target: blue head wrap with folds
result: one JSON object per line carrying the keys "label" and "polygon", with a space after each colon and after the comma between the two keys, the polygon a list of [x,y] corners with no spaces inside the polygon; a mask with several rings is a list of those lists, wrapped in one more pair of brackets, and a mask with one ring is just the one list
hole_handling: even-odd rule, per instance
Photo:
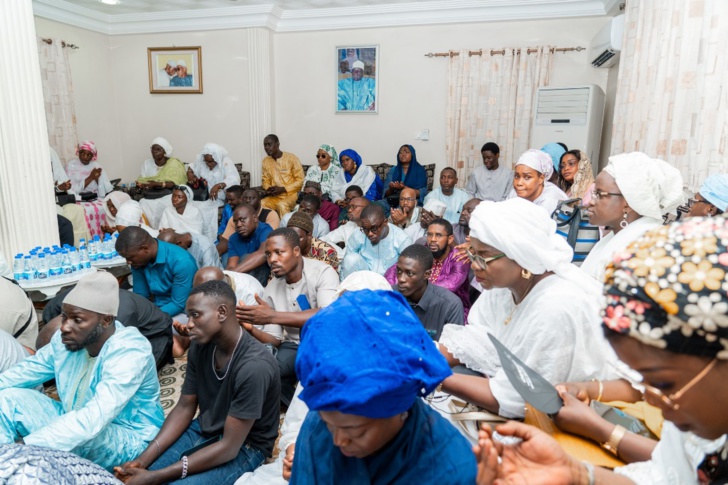
{"label": "blue head wrap with folds", "polygon": [[361,157],[355,150],[351,149],[346,149],[339,153],[339,161],[340,161],[342,157],[346,156],[352,159],[355,163],[357,167],[360,167],[362,163],[362,159]]}
{"label": "blue head wrap with folds", "polygon": [[707,178],[699,189],[699,194],[706,200],[720,210],[724,212],[728,209],[728,175],[724,174],[714,174]]}
{"label": "blue head wrap with folds", "polygon": [[333,411],[372,418],[388,418],[411,409],[417,397],[424,397],[433,391],[441,381],[452,374],[447,363],[402,295],[392,291],[361,290],[345,293],[332,304],[316,313],[303,327],[296,362],[296,370],[303,389],[299,397],[314,411]]}
{"label": "blue head wrap with folds", "polygon": [[566,151],[562,146],[557,143],[548,143],[541,148],[541,151],[545,152],[550,155],[551,159],[552,159],[555,171],[559,172],[560,165],[560,161],[561,157]]}

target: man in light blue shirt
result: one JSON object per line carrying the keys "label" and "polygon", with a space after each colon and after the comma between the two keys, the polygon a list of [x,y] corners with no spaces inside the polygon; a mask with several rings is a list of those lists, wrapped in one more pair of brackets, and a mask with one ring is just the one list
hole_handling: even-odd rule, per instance
{"label": "man in light blue shirt", "polygon": [[364,77],[364,63],[357,61],[353,63],[352,76],[338,81],[338,111],[375,111],[376,82],[374,78]]}
{"label": "man in light blue shirt", "polygon": [[138,227],[127,227],[120,234],[116,244],[116,249],[119,254],[126,259],[131,268],[133,279],[133,289],[134,293],[153,300],[158,307],[173,318],[183,312],[187,298],[192,288],[192,283],[197,266],[193,257],[180,247],[155,239],[148,234],[145,230]]}
{"label": "man in light blue shirt", "polygon": [[[0,444],[9,444],[21,439],[26,444],[73,452],[98,464],[108,470],[138,455],[156,435],[165,417],[159,401],[160,389],[151,345],[136,328],[124,326],[114,319],[119,307],[118,283],[110,273],[98,272],[84,276],[64,300],[61,326],[48,345],[0,375]],[[55,378],[60,403],[31,388]]]}
{"label": "man in light blue shirt", "polygon": [[470,195],[463,190],[456,187],[458,180],[456,170],[447,166],[441,171],[440,178],[440,187],[427,194],[424,200],[426,205],[429,200],[438,200],[444,203],[447,208],[444,214],[443,218],[447,220],[454,225],[458,224],[460,213],[464,204],[471,199]]}

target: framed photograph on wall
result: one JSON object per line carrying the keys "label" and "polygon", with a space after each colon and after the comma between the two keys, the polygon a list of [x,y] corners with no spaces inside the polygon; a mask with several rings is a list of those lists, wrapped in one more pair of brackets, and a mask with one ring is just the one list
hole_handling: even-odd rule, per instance
{"label": "framed photograph on wall", "polygon": [[157,94],[173,94],[190,93],[199,94],[203,93],[201,57],[201,47],[162,47],[148,48],[148,61],[150,93]]}
{"label": "framed photograph on wall", "polygon": [[377,114],[379,106],[378,92],[379,80],[378,71],[379,45],[360,45],[358,46],[336,46],[336,52],[337,92],[336,113]]}

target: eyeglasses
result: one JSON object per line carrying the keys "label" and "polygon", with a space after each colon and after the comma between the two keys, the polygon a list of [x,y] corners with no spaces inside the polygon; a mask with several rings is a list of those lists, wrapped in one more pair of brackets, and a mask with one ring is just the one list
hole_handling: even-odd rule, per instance
{"label": "eyeglasses", "polygon": [[504,253],[499,254],[495,256],[489,258],[485,258],[470,251],[473,249],[468,247],[465,251],[471,263],[476,265],[483,270],[487,269],[487,264],[491,262],[506,256]]}
{"label": "eyeglasses", "polygon": [[596,200],[599,200],[606,197],[613,196],[623,196],[623,194],[619,193],[615,193],[603,192],[592,189],[591,194],[592,198]]}
{"label": "eyeglasses", "polygon": [[688,207],[691,207],[698,203],[701,203],[710,204],[708,201],[696,199],[697,198],[689,198],[687,203]]}
{"label": "eyeglasses", "polygon": [[416,198],[408,197],[400,197],[399,200],[401,202],[413,202],[417,200]]}
{"label": "eyeglasses", "polygon": [[329,155],[325,154],[318,154],[317,153],[316,158],[321,159],[323,159],[327,157]]}
{"label": "eyeglasses", "polygon": [[642,392],[645,396],[649,395],[657,399],[664,405],[673,410],[677,410],[681,407],[677,402],[686,392],[694,386],[708,374],[719,360],[715,358],[706,367],[684,386],[676,392],[666,396],[661,390],[642,382],[635,381],[631,375],[627,374],[624,370],[612,364],[613,368],[618,376],[625,380],[636,389]]}
{"label": "eyeglasses", "polygon": [[349,208],[352,209],[362,209],[368,206],[364,205],[361,205],[349,204]]}
{"label": "eyeglasses", "polygon": [[386,221],[382,221],[381,223],[375,226],[369,227],[371,228],[360,227],[360,229],[366,236],[370,233],[375,234],[379,232],[385,222]]}

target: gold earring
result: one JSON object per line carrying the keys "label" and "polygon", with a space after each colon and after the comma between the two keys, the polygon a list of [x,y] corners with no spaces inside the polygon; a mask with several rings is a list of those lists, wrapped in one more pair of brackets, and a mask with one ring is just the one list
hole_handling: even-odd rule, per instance
{"label": "gold earring", "polygon": [[529,279],[532,277],[532,273],[529,271],[525,269],[522,269],[521,273],[521,277],[524,279]]}

